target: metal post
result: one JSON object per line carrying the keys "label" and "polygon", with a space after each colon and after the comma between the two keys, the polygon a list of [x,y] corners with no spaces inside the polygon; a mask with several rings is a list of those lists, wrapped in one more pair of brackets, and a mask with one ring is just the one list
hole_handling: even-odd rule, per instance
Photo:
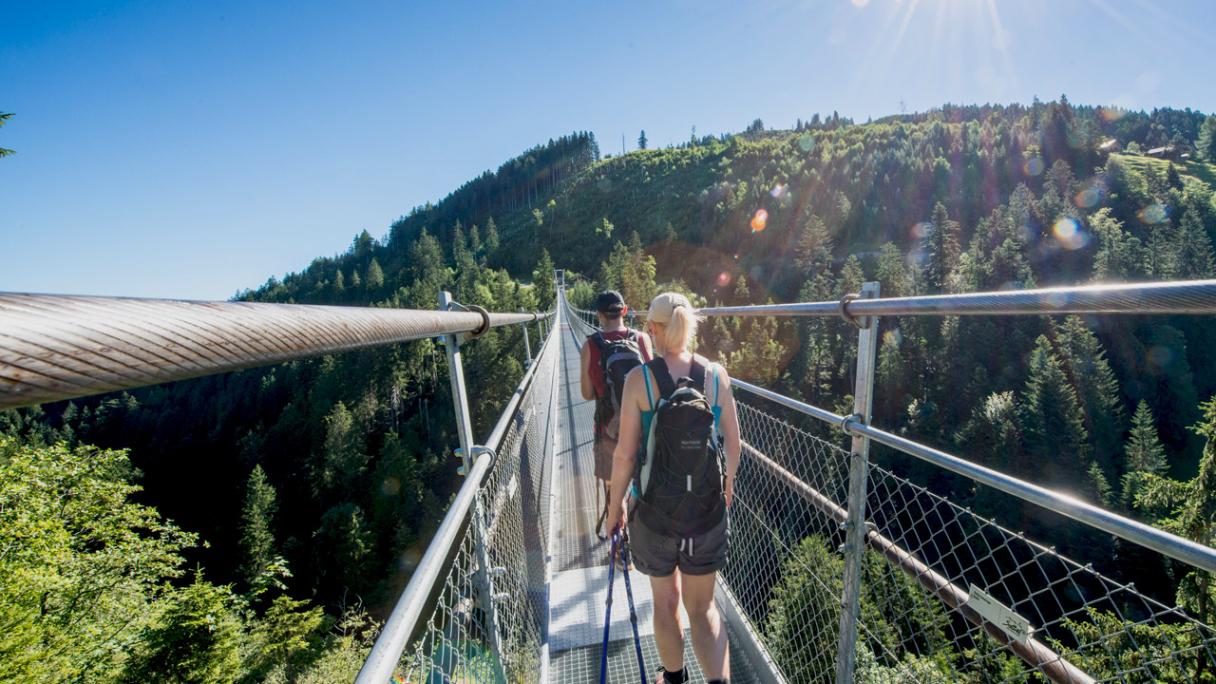
{"label": "metal post", "polygon": [[[487,628],[499,673],[505,682],[505,676],[502,666],[503,651],[499,633],[489,556],[486,546],[486,529],[481,499],[478,495],[473,508],[473,528],[478,567],[476,572],[479,591],[478,602],[487,620]],[[454,334],[444,335],[444,345],[447,352],[450,379],[456,417],[462,462],[462,473],[472,473],[471,465],[475,447],[469,411],[458,336]],[[439,308],[444,311],[448,310],[453,301],[450,292],[441,291],[439,298]]]}
{"label": "metal post", "polygon": [[[862,558],[865,551],[866,518],[865,513],[867,482],[869,437],[853,434],[851,447],[847,507],[848,518],[844,524],[845,534],[844,554],[845,562],[842,604],[839,633],[836,675],[836,684],[853,684],[858,624]],[[857,318],[860,326],[856,369],[854,413],[850,420],[870,425],[877,342],[878,317]],[[862,288],[859,297],[867,299],[879,297],[880,288],[878,282],[866,282]]]}
{"label": "metal post", "polygon": [[[527,322],[521,325],[523,333],[523,337],[525,349],[525,369],[532,364],[533,360],[530,344]],[[521,313],[524,310],[520,309]]]}

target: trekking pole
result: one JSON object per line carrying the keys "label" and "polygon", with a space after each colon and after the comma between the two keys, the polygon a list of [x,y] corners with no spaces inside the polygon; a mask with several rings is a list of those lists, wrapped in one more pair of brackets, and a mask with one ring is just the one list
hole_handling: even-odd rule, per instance
{"label": "trekking pole", "polygon": [[[629,611],[629,616],[632,629],[635,648],[639,669],[641,684],[648,683],[641,644],[635,606],[632,591],[629,570],[630,557],[627,544],[628,540],[627,535],[621,542],[620,555]],[[614,534],[614,545],[616,536]]]}
{"label": "trekking pole", "polygon": [[609,561],[607,598],[605,604],[605,621],[603,635],[600,675],[599,684],[606,684],[607,678],[608,649],[610,633],[611,613],[614,573],[618,538],[618,534],[613,533]]}

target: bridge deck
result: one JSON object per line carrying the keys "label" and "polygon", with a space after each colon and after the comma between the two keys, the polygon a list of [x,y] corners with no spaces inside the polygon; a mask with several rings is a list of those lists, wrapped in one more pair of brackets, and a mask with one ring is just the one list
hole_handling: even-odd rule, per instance
{"label": "bridge deck", "polygon": [[[593,403],[582,399],[579,387],[579,338],[564,321],[561,327],[562,352],[558,404],[559,420],[552,486],[552,576],[549,598],[550,681],[563,683],[598,681],[607,587],[609,544],[596,538],[594,532],[601,502],[597,498],[593,467],[592,439]],[[618,571],[615,581],[613,613],[609,649],[609,682],[637,682],[638,674],[623,581]],[[630,573],[648,679],[660,665],[653,635],[653,603],[648,578],[635,571]],[[747,655],[736,645],[735,630],[727,624],[731,640],[731,682],[740,683],[757,681]],[[685,631],[685,661],[693,682],[704,682]]]}

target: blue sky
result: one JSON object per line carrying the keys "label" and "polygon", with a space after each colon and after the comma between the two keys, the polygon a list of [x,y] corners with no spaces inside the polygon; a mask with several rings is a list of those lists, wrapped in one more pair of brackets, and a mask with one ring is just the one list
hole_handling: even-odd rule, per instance
{"label": "blue sky", "polygon": [[606,153],[619,151],[623,133],[631,150],[642,128],[654,147],[686,139],[693,125],[700,134],[740,130],[758,116],[772,128],[833,110],[856,119],[959,103],[1047,100],[1064,93],[1075,103],[1189,107],[1216,112],[1216,3],[1209,0],[869,0],[473,3],[469,2],[9,2],[0,7],[0,110],[16,114],[0,133],[0,146],[18,151],[0,164],[0,290],[219,299],[342,250],[362,228],[381,237],[395,218],[539,142],[575,130],[592,130]]}

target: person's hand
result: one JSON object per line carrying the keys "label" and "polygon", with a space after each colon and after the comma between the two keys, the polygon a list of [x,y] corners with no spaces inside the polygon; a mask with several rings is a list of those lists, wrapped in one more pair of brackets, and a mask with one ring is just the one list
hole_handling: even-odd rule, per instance
{"label": "person's hand", "polygon": [[605,522],[608,530],[609,537],[623,531],[627,522],[627,506],[622,502],[617,505],[610,506],[607,518]]}
{"label": "person's hand", "polygon": [[724,495],[726,507],[729,509],[732,505],[734,484],[735,477],[729,474],[725,479],[724,490]]}

